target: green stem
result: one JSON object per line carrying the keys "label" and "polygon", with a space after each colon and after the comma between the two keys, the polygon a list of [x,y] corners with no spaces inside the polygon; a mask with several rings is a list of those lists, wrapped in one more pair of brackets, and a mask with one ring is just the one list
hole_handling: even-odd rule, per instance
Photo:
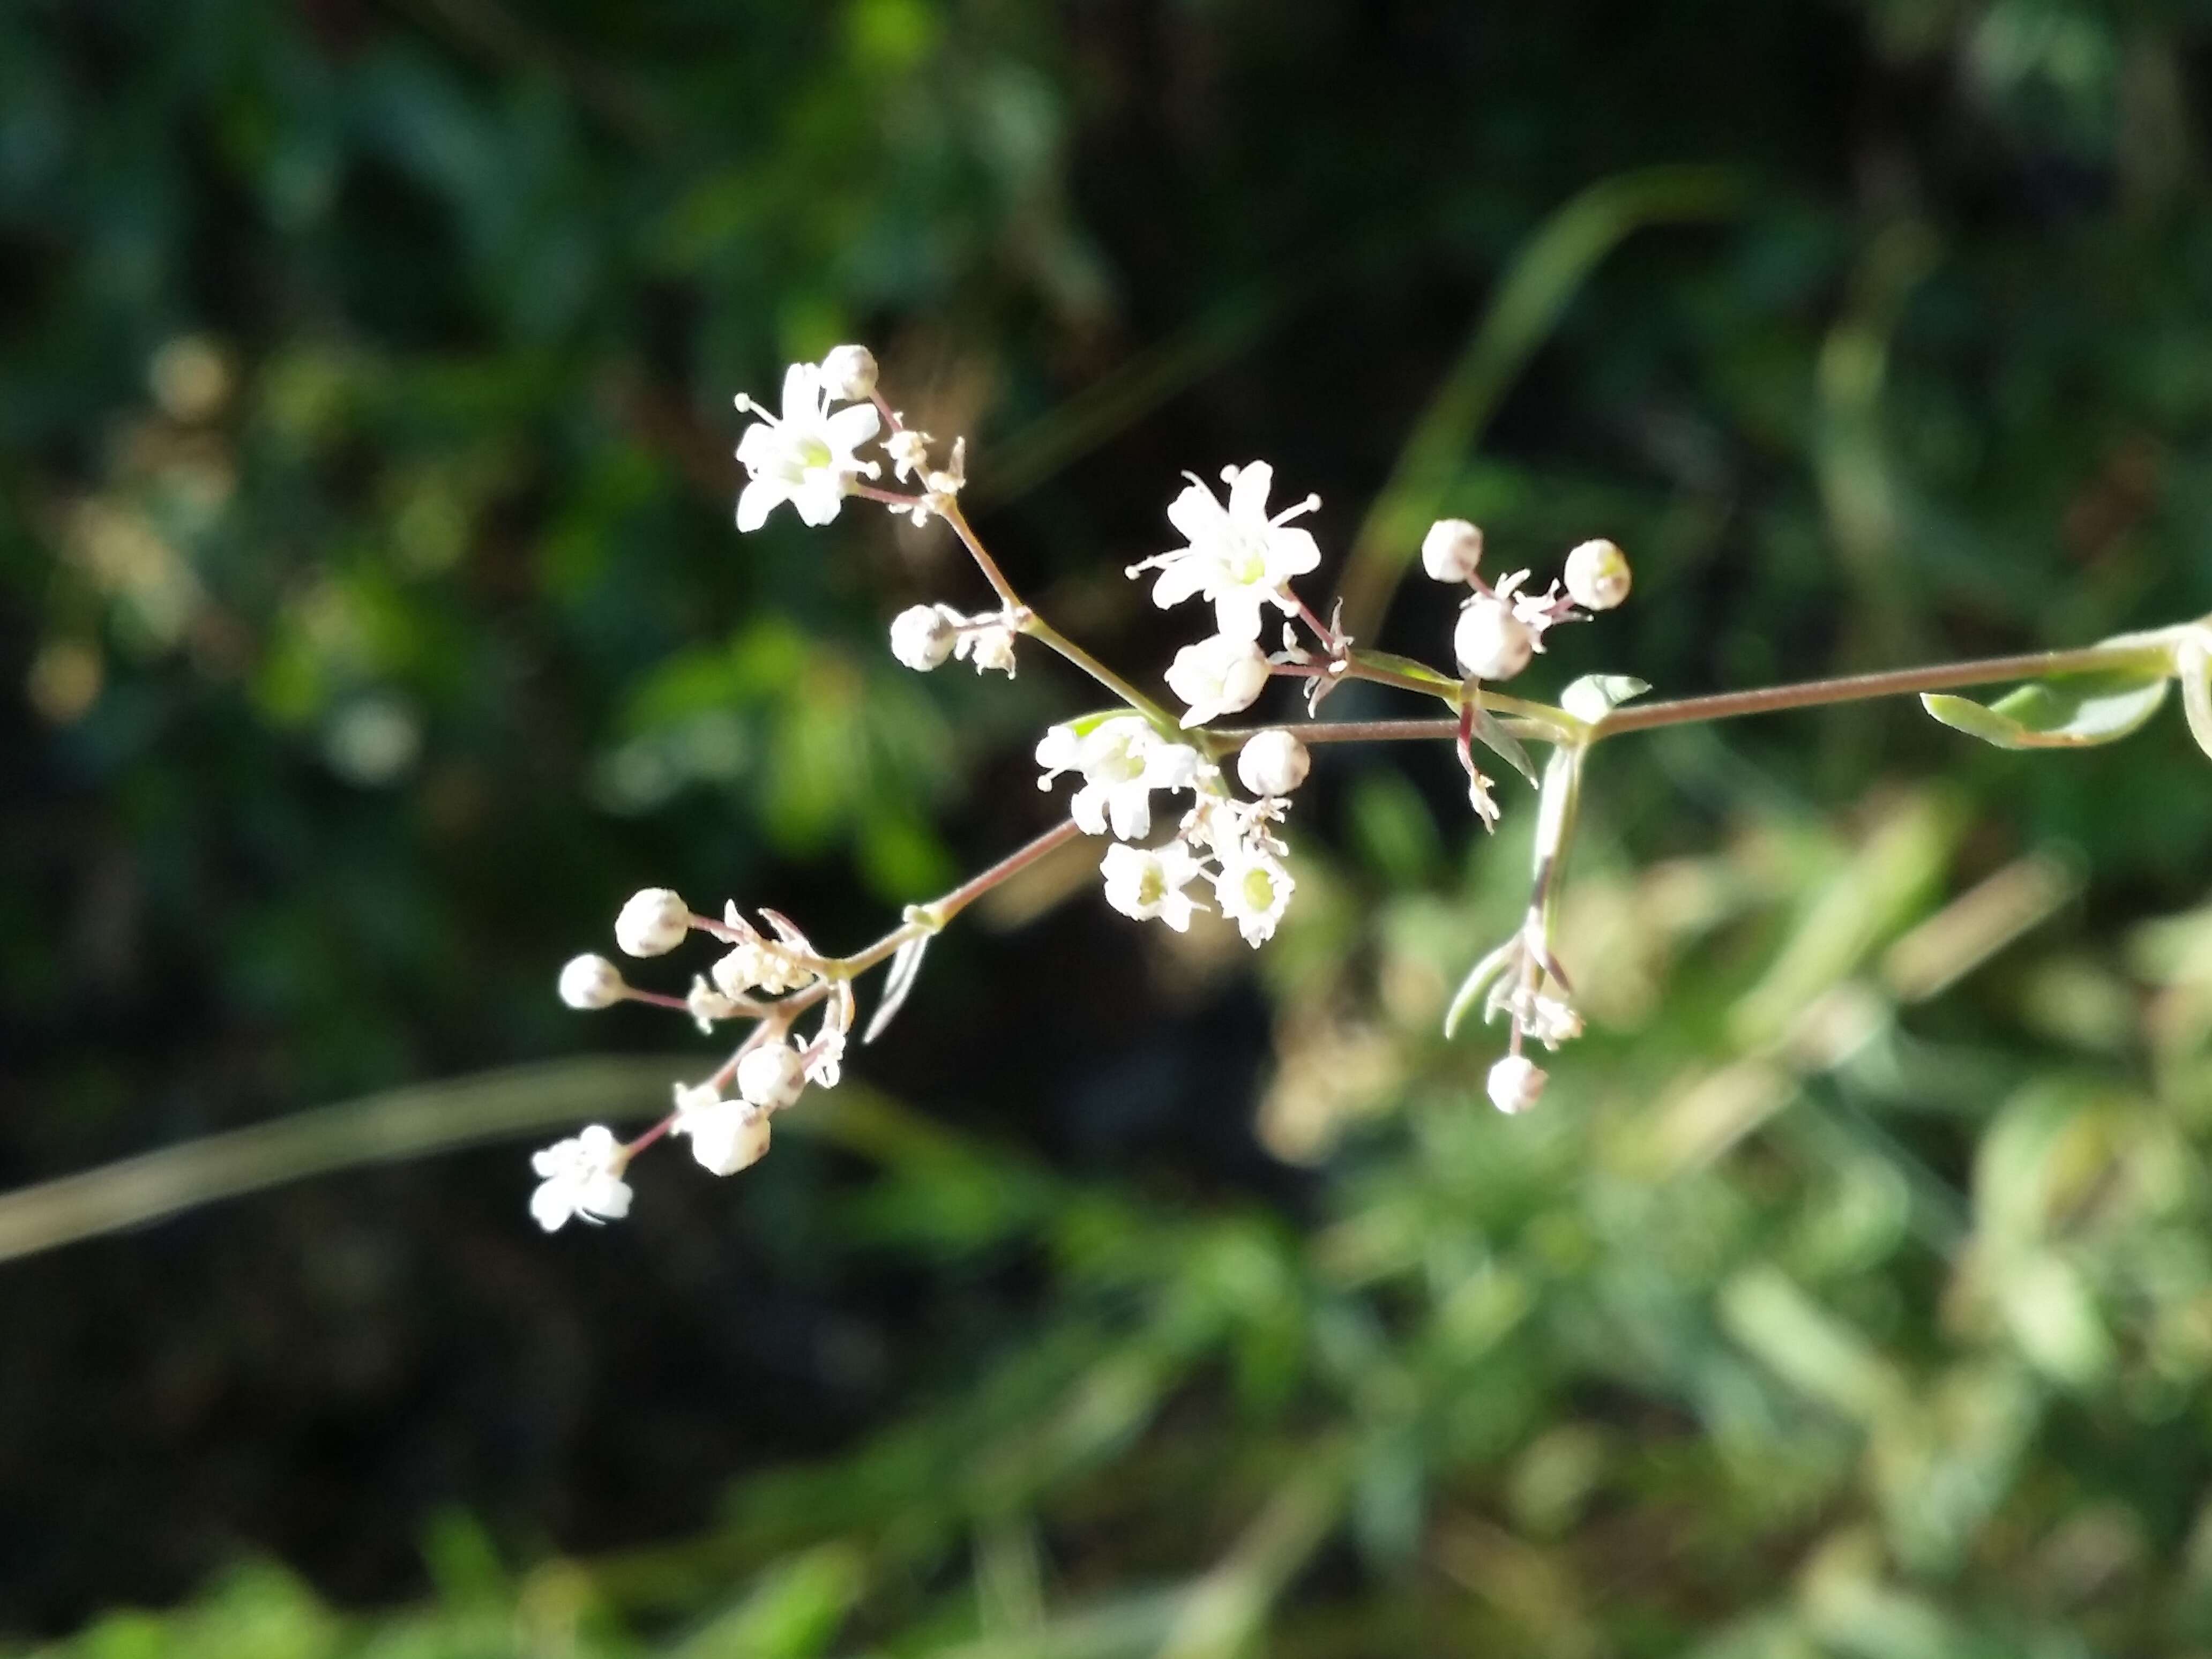
{"label": "green stem", "polygon": [[1060,823],[928,904],[914,907],[909,913],[914,918],[857,953],[827,963],[834,977],[851,980],[891,957],[906,943],[938,932],[975,900],[1083,833],[1072,818]]}
{"label": "green stem", "polygon": [[2174,644],[2187,630],[2172,629],[2126,636],[2095,646],[1863,674],[1638,705],[1612,711],[1591,730],[1590,741],[1642,730],[1894,696],[1932,692],[2095,672],[2172,669]]}
{"label": "green stem", "polygon": [[1141,714],[1162,733],[1178,741],[1189,742],[1194,735],[1180,727],[1176,718],[1160,704],[1109,668],[1032,611],[1021,624],[1021,632],[1036,637]]}

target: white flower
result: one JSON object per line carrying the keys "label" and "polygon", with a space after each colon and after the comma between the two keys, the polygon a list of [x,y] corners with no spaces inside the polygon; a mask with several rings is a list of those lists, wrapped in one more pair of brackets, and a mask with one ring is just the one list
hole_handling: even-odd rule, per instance
{"label": "white flower", "polygon": [[1586,610],[1595,611],[1615,608],[1628,597],[1633,576],[1625,554],[1618,545],[1609,540],[1597,539],[1582,543],[1568,552],[1563,577],[1568,595]]}
{"label": "white flower", "polygon": [[1189,706],[1179,723],[1186,728],[1200,726],[1224,714],[1241,711],[1257,700],[1270,675],[1267,659],[1249,636],[1238,638],[1224,632],[1179,650],[1164,677],[1170,688]]}
{"label": "white flower", "polygon": [[1527,666],[1534,647],[1534,635],[1507,599],[1486,595],[1478,597],[1463,608],[1454,634],[1455,652],[1462,673],[1486,681],[1503,681],[1511,678]]}
{"label": "white flower", "polygon": [[902,611],[893,620],[889,629],[891,653],[901,664],[918,672],[928,672],[943,664],[951,653],[959,637],[957,614],[941,605],[917,605]]}
{"label": "white flower", "polygon": [[775,505],[790,501],[805,523],[817,526],[832,521],[857,476],[877,477],[878,465],[856,459],[855,449],[875,436],[880,419],[873,404],[856,403],[831,414],[832,392],[823,385],[821,371],[811,364],[793,364],[786,373],[780,418],[743,395],[738,405],[762,417],[743,434],[736,453],[751,479],[739,496],[736,522],[740,532],[757,529]]}
{"label": "white flower", "polygon": [[532,1217],[548,1232],[557,1230],[574,1215],[592,1223],[626,1216],[633,1194],[621,1176],[628,1158],[627,1150],[605,1126],[592,1125],[575,1136],[534,1153],[532,1166],[541,1180],[529,1203]]}
{"label": "white flower", "polygon": [[685,1007],[702,1035],[711,1035],[715,1023],[734,1018],[744,1009],[739,1001],[711,985],[704,975],[695,975],[685,1000]]}
{"label": "white flower", "polygon": [[558,982],[559,997],[567,1006],[578,1010],[603,1009],[623,999],[628,988],[618,969],[606,957],[587,953],[571,959],[562,969]]}
{"label": "white flower", "polygon": [[670,889],[649,889],[638,891],[623,905],[614,927],[618,946],[629,955],[643,957],[665,954],[683,942],[690,925],[690,911],[680,896]]}
{"label": "white flower", "polygon": [[1308,531],[1286,527],[1290,520],[1319,505],[1313,495],[1269,519],[1266,507],[1273,468],[1258,460],[1241,469],[1226,468],[1222,476],[1231,488],[1227,507],[1195,477],[1168,507],[1168,517],[1188,544],[1128,568],[1131,577],[1149,568],[1161,571],[1152,592],[1153,603],[1164,609],[1200,594],[1214,604],[1219,634],[1237,640],[1257,640],[1264,607],[1272,605],[1286,615],[1295,614],[1297,605],[1288,586],[1291,578],[1315,570],[1320,561],[1318,548]]}
{"label": "white flower", "polygon": [[1184,842],[1176,839],[1153,851],[1117,842],[1108,848],[1100,867],[1104,878],[1106,900],[1113,908],[1137,921],[1158,917],[1177,932],[1186,931],[1197,905],[1182,889],[1201,872],[1199,861]]}
{"label": "white flower", "polygon": [[1301,785],[1310,770],[1310,757],[1305,744],[1290,731],[1276,728],[1260,732],[1245,744],[1237,758],[1239,780],[1255,795],[1280,797],[1291,793]]}
{"label": "white flower", "polygon": [[781,1109],[796,1102],[806,1085],[805,1064],[800,1052],[781,1039],[760,1043],[739,1059],[734,1077],[738,1091],[744,1100],[765,1110]]}
{"label": "white flower", "polygon": [[1140,839],[1151,831],[1151,795],[1155,790],[1191,787],[1201,761],[1195,750],[1163,739],[1140,715],[1111,715],[1079,737],[1066,725],[1049,727],[1036,750],[1037,763],[1044,769],[1039,787],[1048,787],[1062,770],[1080,770],[1085,782],[1070,801],[1070,814],[1086,834],[1103,834],[1109,823],[1115,836],[1123,840]]}
{"label": "white flower", "polygon": [[[756,990],[776,996],[810,983],[814,974],[788,950],[775,942],[755,937],[739,943],[712,965],[710,972],[717,987],[727,996],[739,999]],[[733,906],[726,914],[726,919],[735,915]]]}
{"label": "white flower", "polygon": [[690,1139],[695,1159],[710,1172],[723,1176],[757,1162],[769,1148],[770,1132],[768,1114],[744,1100],[724,1100],[708,1085],[689,1088],[678,1085],[676,1091],[677,1116],[669,1133]]}
{"label": "white flower", "polygon": [[1014,647],[1018,629],[1004,620],[962,630],[954,648],[957,659],[972,661],[978,673],[994,670],[1005,672],[1011,679],[1015,676],[1017,665]]}
{"label": "white flower", "polygon": [[1486,1086],[1489,1097],[1498,1111],[1514,1115],[1536,1104],[1548,1080],[1547,1073],[1521,1054],[1509,1054],[1500,1059],[1489,1072]]}
{"label": "white flower", "polygon": [[1245,847],[1224,853],[1212,884],[1222,915],[1236,922],[1245,942],[1255,947],[1270,939],[1293,892],[1296,884],[1279,861],[1270,853]]}
{"label": "white flower", "polygon": [[895,477],[903,482],[911,472],[919,480],[928,470],[927,447],[931,441],[930,434],[903,427],[884,439],[883,447],[892,461]]}
{"label": "white flower", "polygon": [[1425,537],[1420,550],[1424,570],[1435,580],[1449,583],[1462,583],[1472,580],[1480,564],[1484,539],[1480,529],[1463,518],[1436,520]]}
{"label": "white flower", "polygon": [[834,399],[857,402],[871,398],[878,380],[878,362],[867,348],[858,344],[842,344],[833,349],[823,360],[818,370],[823,387]]}

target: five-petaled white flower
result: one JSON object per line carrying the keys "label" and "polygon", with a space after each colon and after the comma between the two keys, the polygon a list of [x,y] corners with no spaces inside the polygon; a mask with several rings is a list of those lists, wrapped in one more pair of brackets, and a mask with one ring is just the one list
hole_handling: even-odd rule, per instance
{"label": "five-petaled white flower", "polygon": [[1188,544],[1129,567],[1129,576],[1153,568],[1161,572],[1152,592],[1154,603],[1164,609],[1199,595],[1214,604],[1218,633],[1233,640],[1253,641],[1260,637],[1263,610],[1270,604],[1287,616],[1295,614],[1298,605],[1289,586],[1291,578],[1314,571],[1321,558],[1311,533],[1288,526],[1288,520],[1318,506],[1320,498],[1312,495],[1270,518],[1265,503],[1272,483],[1272,466],[1256,460],[1243,468],[1226,468],[1222,475],[1231,489],[1226,507],[1196,477],[1168,507],[1168,517]]}
{"label": "five-petaled white flower", "polygon": [[1116,910],[1137,921],[1157,917],[1178,932],[1187,931],[1194,911],[1200,907],[1182,890],[1200,873],[1200,864],[1186,842],[1176,839],[1153,851],[1117,842],[1108,848],[1101,865],[1107,902]]}
{"label": "five-petaled white flower", "polygon": [[594,1224],[626,1216],[631,1202],[631,1188],[620,1178],[628,1159],[628,1151],[606,1126],[594,1125],[533,1155],[532,1168],[541,1180],[529,1203],[532,1216],[547,1232],[557,1230],[574,1215]]}
{"label": "five-petaled white flower", "polygon": [[856,402],[831,414],[832,394],[817,365],[792,364],[785,376],[780,417],[749,398],[739,396],[738,406],[762,417],[744,433],[736,453],[751,479],[738,498],[736,523],[740,532],[757,529],[775,506],[788,500],[806,524],[817,526],[832,521],[857,476],[877,477],[878,464],[860,460],[854,452],[877,434],[880,418],[873,404]]}
{"label": "five-petaled white flower", "polygon": [[1255,947],[1270,939],[1288,903],[1296,884],[1287,871],[1272,853],[1247,845],[1225,853],[1212,883],[1222,915],[1236,922],[1245,942]]}
{"label": "five-petaled white flower", "polygon": [[1183,728],[1201,726],[1216,718],[1249,708],[1264,690],[1271,672],[1267,659],[1255,642],[1222,633],[1180,649],[1164,675],[1168,686],[1190,707],[1179,720]]}
{"label": "five-petaled white flower", "polygon": [[1151,831],[1151,794],[1154,790],[1189,788],[1195,781],[1201,759],[1194,748],[1166,741],[1139,715],[1109,716],[1080,736],[1069,725],[1049,727],[1035,751],[1037,763],[1044,770],[1038,787],[1047,789],[1062,771],[1079,770],[1085,781],[1070,801],[1070,814],[1086,834],[1103,834],[1110,822],[1115,836],[1123,840],[1140,839]]}

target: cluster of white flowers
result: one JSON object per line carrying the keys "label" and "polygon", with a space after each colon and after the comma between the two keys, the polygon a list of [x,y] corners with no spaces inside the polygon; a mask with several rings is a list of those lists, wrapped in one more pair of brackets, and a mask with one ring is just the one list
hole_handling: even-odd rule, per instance
{"label": "cluster of white flowers", "polygon": [[[1238,778],[1259,799],[1239,801],[1230,791],[1219,769],[1193,747],[1164,738],[1140,714],[1115,714],[1049,728],[1036,748],[1041,787],[1048,789],[1062,772],[1077,772],[1084,781],[1070,801],[1070,816],[1086,834],[1115,836],[1100,866],[1109,905],[1135,920],[1159,919],[1179,932],[1201,906],[1185,890],[1202,877],[1210,884],[1218,908],[1255,946],[1272,936],[1296,885],[1282,860],[1288,849],[1272,831],[1310,764],[1304,745],[1290,732],[1273,728],[1252,737],[1239,756]],[[1172,839],[1152,849],[1127,845],[1152,833],[1153,793],[1188,791],[1192,799]]]}
{"label": "cluster of white flowers", "polygon": [[[856,493],[921,523],[945,518],[967,546],[1001,603],[974,615],[939,602],[909,605],[890,623],[891,655],[916,672],[957,660],[1013,675],[1017,637],[1036,634],[1122,694],[1128,708],[1050,726],[1036,746],[1042,789],[1066,773],[1080,777],[1060,831],[1111,838],[1099,866],[1108,903],[1120,914],[1186,931],[1199,910],[1215,910],[1255,947],[1273,937],[1297,888],[1278,830],[1311,763],[1307,744],[1280,726],[1244,735],[1207,731],[1212,722],[1249,708],[1279,675],[1305,681],[1307,712],[1351,677],[1431,689],[1450,683],[1417,665],[1355,652],[1336,615],[1322,623],[1291,585],[1322,564],[1315,537],[1292,522],[1320,505],[1315,495],[1270,514],[1273,468],[1261,460],[1223,470],[1226,501],[1194,475],[1166,510],[1183,544],[1127,567],[1132,579],[1153,572],[1152,601],[1165,610],[1200,599],[1212,608],[1212,631],[1177,651],[1164,678],[1184,711],[1166,714],[1047,629],[1019,602],[957,507],[966,478],[964,440],[937,465],[929,434],[910,428],[878,392],[877,361],[864,347],[847,345],[787,371],[778,413],[741,396],[737,405],[757,416],[736,451],[749,476],[736,510],[740,531],[755,530],[786,501],[808,525],[826,525]],[[1020,864],[1024,853],[932,907],[908,909],[905,926],[849,962],[823,957],[787,919],[764,909],[765,933],[730,905],[718,921],[695,915],[674,891],[648,888],[624,904],[614,927],[618,945],[632,957],[663,956],[698,932],[729,947],[680,995],[634,988],[605,957],[579,956],[559,975],[562,1000],[580,1010],[632,1000],[684,1011],[708,1033],[726,1020],[753,1021],[752,1030],[712,1075],[676,1089],[672,1113],[628,1145],[599,1125],[537,1154],[532,1214],[549,1231],[574,1215],[596,1222],[626,1214],[632,1196],[622,1176],[634,1154],[662,1135],[684,1138],[703,1168],[724,1176],[757,1163],[769,1150],[772,1115],[797,1103],[809,1086],[835,1087],[855,1010],[851,974],[888,959],[891,965],[871,1037],[904,999],[931,935],[959,904]],[[1526,763],[1484,706],[1479,686],[1514,678],[1542,650],[1548,629],[1621,604],[1632,586],[1626,558],[1610,541],[1586,541],[1568,554],[1562,580],[1535,593],[1523,568],[1490,584],[1482,577],[1483,532],[1462,519],[1433,525],[1419,552],[1430,576],[1468,587],[1452,637],[1460,675],[1458,745],[1476,813],[1488,827],[1499,809],[1472,751],[1477,740]],[[1535,1103],[1547,1079],[1522,1052],[1524,1040],[1554,1047],[1582,1029],[1543,933],[1540,904],[1524,929],[1475,969],[1462,1003],[1486,992],[1486,1012],[1510,1018],[1512,1048],[1490,1071],[1486,1092],[1501,1111],[1516,1112]],[[1155,794],[1183,797],[1174,835],[1152,846]],[[793,1032],[798,1018],[820,1004],[822,1018],[811,1042]],[[1261,642],[1271,623],[1281,623],[1281,648],[1271,653]],[[1240,797],[1222,769],[1232,751]]]}
{"label": "cluster of white flowers", "polygon": [[[684,1010],[709,1034],[723,1020],[748,1019],[757,1023],[720,1068],[699,1083],[675,1085],[672,1113],[659,1127],[633,1143],[619,1143],[606,1127],[595,1125],[536,1154],[532,1164],[541,1179],[531,1203],[532,1215],[549,1231],[575,1216],[594,1222],[625,1215],[631,1191],[620,1178],[630,1158],[664,1133],[688,1139],[697,1162],[716,1175],[727,1175],[757,1161],[769,1147],[770,1115],[795,1104],[810,1085],[828,1088],[837,1085],[856,1004],[850,988],[787,918],[764,909],[765,934],[731,902],[719,921],[693,914],[678,893],[647,888],[623,905],[614,925],[617,945],[629,955],[645,958],[669,954],[695,932],[728,946],[681,996],[630,987],[613,963],[594,954],[576,957],[558,977],[561,997],[571,1007],[598,1010],[625,1000]],[[812,1041],[801,1042],[790,1029],[800,1015],[819,1003],[823,1010]]]}

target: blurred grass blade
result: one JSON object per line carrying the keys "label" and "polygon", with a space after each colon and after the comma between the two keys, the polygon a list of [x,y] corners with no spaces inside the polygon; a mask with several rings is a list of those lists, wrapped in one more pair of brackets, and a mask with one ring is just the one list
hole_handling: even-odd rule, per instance
{"label": "blurred grass blade", "polygon": [[1325,1448],[1310,1456],[1278,1491],[1226,1557],[1199,1583],[1158,1651],[1159,1659],[1226,1659],[1251,1650],[1252,1638],[1291,1581],[1336,1528],[1349,1496],[1349,1458],[1343,1445]]}
{"label": "blurred grass blade", "polygon": [[[669,1087],[684,1064],[675,1060],[596,1057],[518,1067],[385,1092],[166,1148],[0,1195],[0,1261],[173,1215],[204,1204],[347,1168],[394,1162],[545,1127],[658,1115],[667,1109]],[[526,1170],[517,1176],[518,1206],[528,1183]]]}
{"label": "blurred grass blade", "polygon": [[2166,672],[2131,670],[2038,682],[2021,687],[1987,706],[1953,694],[1927,694],[1921,698],[1927,712],[1942,724],[2001,748],[2011,750],[2087,747],[2113,742],[2131,734],[2148,720],[2164,700],[2169,682]]}
{"label": "blurred grass blade", "polygon": [[1701,166],[1664,166],[1624,173],[1592,185],[1556,210],[1522,247],[1469,342],[1418,421],[1389,478],[1359,526],[1340,586],[1346,627],[1355,637],[1372,635],[1400,579],[1468,454],[1521,369],[1550,333],[1598,261],[1636,229],[1654,223],[1711,219],[1730,211],[1742,194],[1737,175],[1729,170]]}

